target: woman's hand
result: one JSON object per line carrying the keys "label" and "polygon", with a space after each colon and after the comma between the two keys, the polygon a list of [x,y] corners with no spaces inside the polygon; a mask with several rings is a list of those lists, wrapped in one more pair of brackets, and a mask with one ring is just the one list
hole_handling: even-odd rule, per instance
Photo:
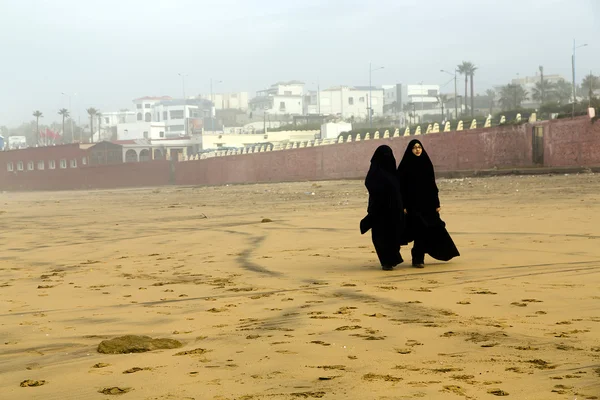
{"label": "woman's hand", "polygon": [[441,209],[441,207],[437,207],[439,208],[436,208],[436,212],[439,213],[440,213]]}
{"label": "woman's hand", "polygon": [[404,214],[407,214],[407,209],[404,209]]}

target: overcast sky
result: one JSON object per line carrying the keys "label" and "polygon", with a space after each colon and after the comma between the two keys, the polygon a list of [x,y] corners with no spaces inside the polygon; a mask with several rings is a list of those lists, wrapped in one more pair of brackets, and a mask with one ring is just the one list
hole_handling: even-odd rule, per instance
{"label": "overcast sky", "polygon": [[[182,96],[182,82],[177,72],[186,73],[186,95],[209,93],[210,77],[223,82],[214,86],[214,91],[249,91],[251,95],[277,81],[297,79],[307,83],[307,89],[325,88],[334,85],[369,85],[369,62],[386,68],[373,73],[373,85],[424,82],[441,85],[453,78],[438,71],[452,68],[463,60],[474,62],[478,68],[475,78],[476,92],[482,92],[493,85],[506,83],[517,76],[534,75],[539,65],[543,65],[547,74],[561,73],[570,82],[573,39],[590,45],[577,50],[577,81],[590,71],[600,75],[600,0],[254,0],[0,0],[0,125],[14,126],[32,119],[31,113],[38,108],[45,114],[44,123],[59,121],[58,108],[70,106],[62,92],[71,93],[74,116],[86,120],[85,108],[92,107],[105,111],[133,108],[132,99],[148,95]],[[441,91],[453,92],[451,82]]]}

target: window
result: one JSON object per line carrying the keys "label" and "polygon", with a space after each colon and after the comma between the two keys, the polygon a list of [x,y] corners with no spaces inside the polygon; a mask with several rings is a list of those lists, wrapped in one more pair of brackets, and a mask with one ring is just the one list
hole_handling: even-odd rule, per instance
{"label": "window", "polygon": [[27,165],[28,172],[29,171],[35,170],[34,169],[34,163],[33,161],[29,161]]}
{"label": "window", "polygon": [[23,169],[23,162],[21,161],[20,160],[17,164],[17,170],[19,171],[23,171],[24,167]]}
{"label": "window", "polygon": [[150,104],[144,104],[144,108],[148,109],[152,107],[151,106]]}
{"label": "window", "polygon": [[138,113],[137,116],[137,120],[140,121],[143,119],[142,113]]}
{"label": "window", "polygon": [[292,94],[292,91],[284,91],[284,95],[289,96],[293,95]]}
{"label": "window", "polygon": [[70,163],[70,167],[73,168],[77,168],[77,160],[75,159],[71,159]]}
{"label": "window", "polygon": [[360,103],[364,103],[365,101],[365,97],[360,97],[359,100]]}
{"label": "window", "polygon": [[108,124],[109,124],[109,118],[107,117],[105,117],[105,123]]}
{"label": "window", "polygon": [[173,125],[169,127],[169,131],[183,131],[184,129],[184,125]]}
{"label": "window", "polygon": [[168,113],[167,111],[163,111],[163,120],[167,120],[168,118]]}
{"label": "window", "polygon": [[184,117],[184,111],[182,110],[173,110],[171,111],[170,112],[170,119],[183,119]]}
{"label": "window", "polygon": [[160,122],[160,112],[157,112],[156,115],[156,121]]}
{"label": "window", "polygon": [[82,157],[82,165],[87,165],[87,159],[86,157]]}
{"label": "window", "polygon": [[144,131],[143,133],[143,137],[146,139],[148,139],[148,131]]}
{"label": "window", "polygon": [[348,103],[349,105],[353,105],[354,103],[354,99],[353,97],[349,97],[348,99]]}
{"label": "window", "polygon": [[430,90],[432,89],[428,90],[428,96],[435,97],[438,95],[437,91],[436,89]]}
{"label": "window", "polygon": [[55,169],[55,162],[54,160],[50,160],[49,163],[49,169]]}
{"label": "window", "polygon": [[162,138],[164,138],[165,134],[164,136],[164,131],[160,131],[159,133],[159,137]]}
{"label": "window", "polygon": [[237,98],[237,96],[238,98],[237,93],[234,93],[230,95],[230,98]]}
{"label": "window", "polygon": [[37,168],[39,170],[44,170],[45,168],[45,162],[43,161],[38,161]]}
{"label": "window", "polygon": [[14,171],[14,164],[12,162],[8,162],[10,163],[7,163],[7,171],[12,172]]}
{"label": "window", "polygon": [[65,159],[61,159],[60,162],[60,168],[62,169],[66,169],[67,167],[67,160]]}
{"label": "window", "polygon": [[137,109],[141,109],[142,108],[142,104],[138,104],[136,105]]}
{"label": "window", "polygon": [[145,112],[145,122],[151,122],[151,113],[147,112],[146,114]]}
{"label": "window", "polygon": [[285,102],[280,102],[280,106],[279,107],[280,111],[285,111],[286,109],[286,107]]}

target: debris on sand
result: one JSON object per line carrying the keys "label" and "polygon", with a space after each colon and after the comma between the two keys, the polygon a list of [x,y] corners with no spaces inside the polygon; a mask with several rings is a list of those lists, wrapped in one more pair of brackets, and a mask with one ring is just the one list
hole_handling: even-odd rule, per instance
{"label": "debris on sand", "polygon": [[112,354],[141,353],[161,349],[172,349],[182,347],[182,343],[176,340],[163,338],[157,339],[153,339],[149,336],[128,335],[124,336],[102,341],[98,346],[97,350],[99,353]]}

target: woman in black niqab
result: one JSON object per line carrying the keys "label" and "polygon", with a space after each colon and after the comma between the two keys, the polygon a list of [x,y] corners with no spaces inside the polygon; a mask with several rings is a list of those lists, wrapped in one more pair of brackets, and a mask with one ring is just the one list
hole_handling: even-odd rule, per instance
{"label": "woman in black niqab", "polygon": [[365,180],[365,185],[369,193],[369,199],[366,217],[360,222],[361,234],[365,233],[371,228],[373,243],[380,262],[384,270],[390,270],[403,261],[400,255],[400,239],[404,229],[404,216],[402,199],[400,191],[400,186],[396,177],[396,162],[391,148],[385,144],[377,148],[371,160],[371,165]]}
{"label": "woman in black niqab", "polygon": [[402,241],[407,242],[414,240],[412,251],[412,265],[421,269],[424,265],[424,255],[428,254],[435,259],[446,261],[460,255],[453,241],[445,228],[445,223],[440,217],[440,204],[433,165],[421,142],[415,139],[410,142],[400,163],[397,174],[407,219],[407,230]]}

